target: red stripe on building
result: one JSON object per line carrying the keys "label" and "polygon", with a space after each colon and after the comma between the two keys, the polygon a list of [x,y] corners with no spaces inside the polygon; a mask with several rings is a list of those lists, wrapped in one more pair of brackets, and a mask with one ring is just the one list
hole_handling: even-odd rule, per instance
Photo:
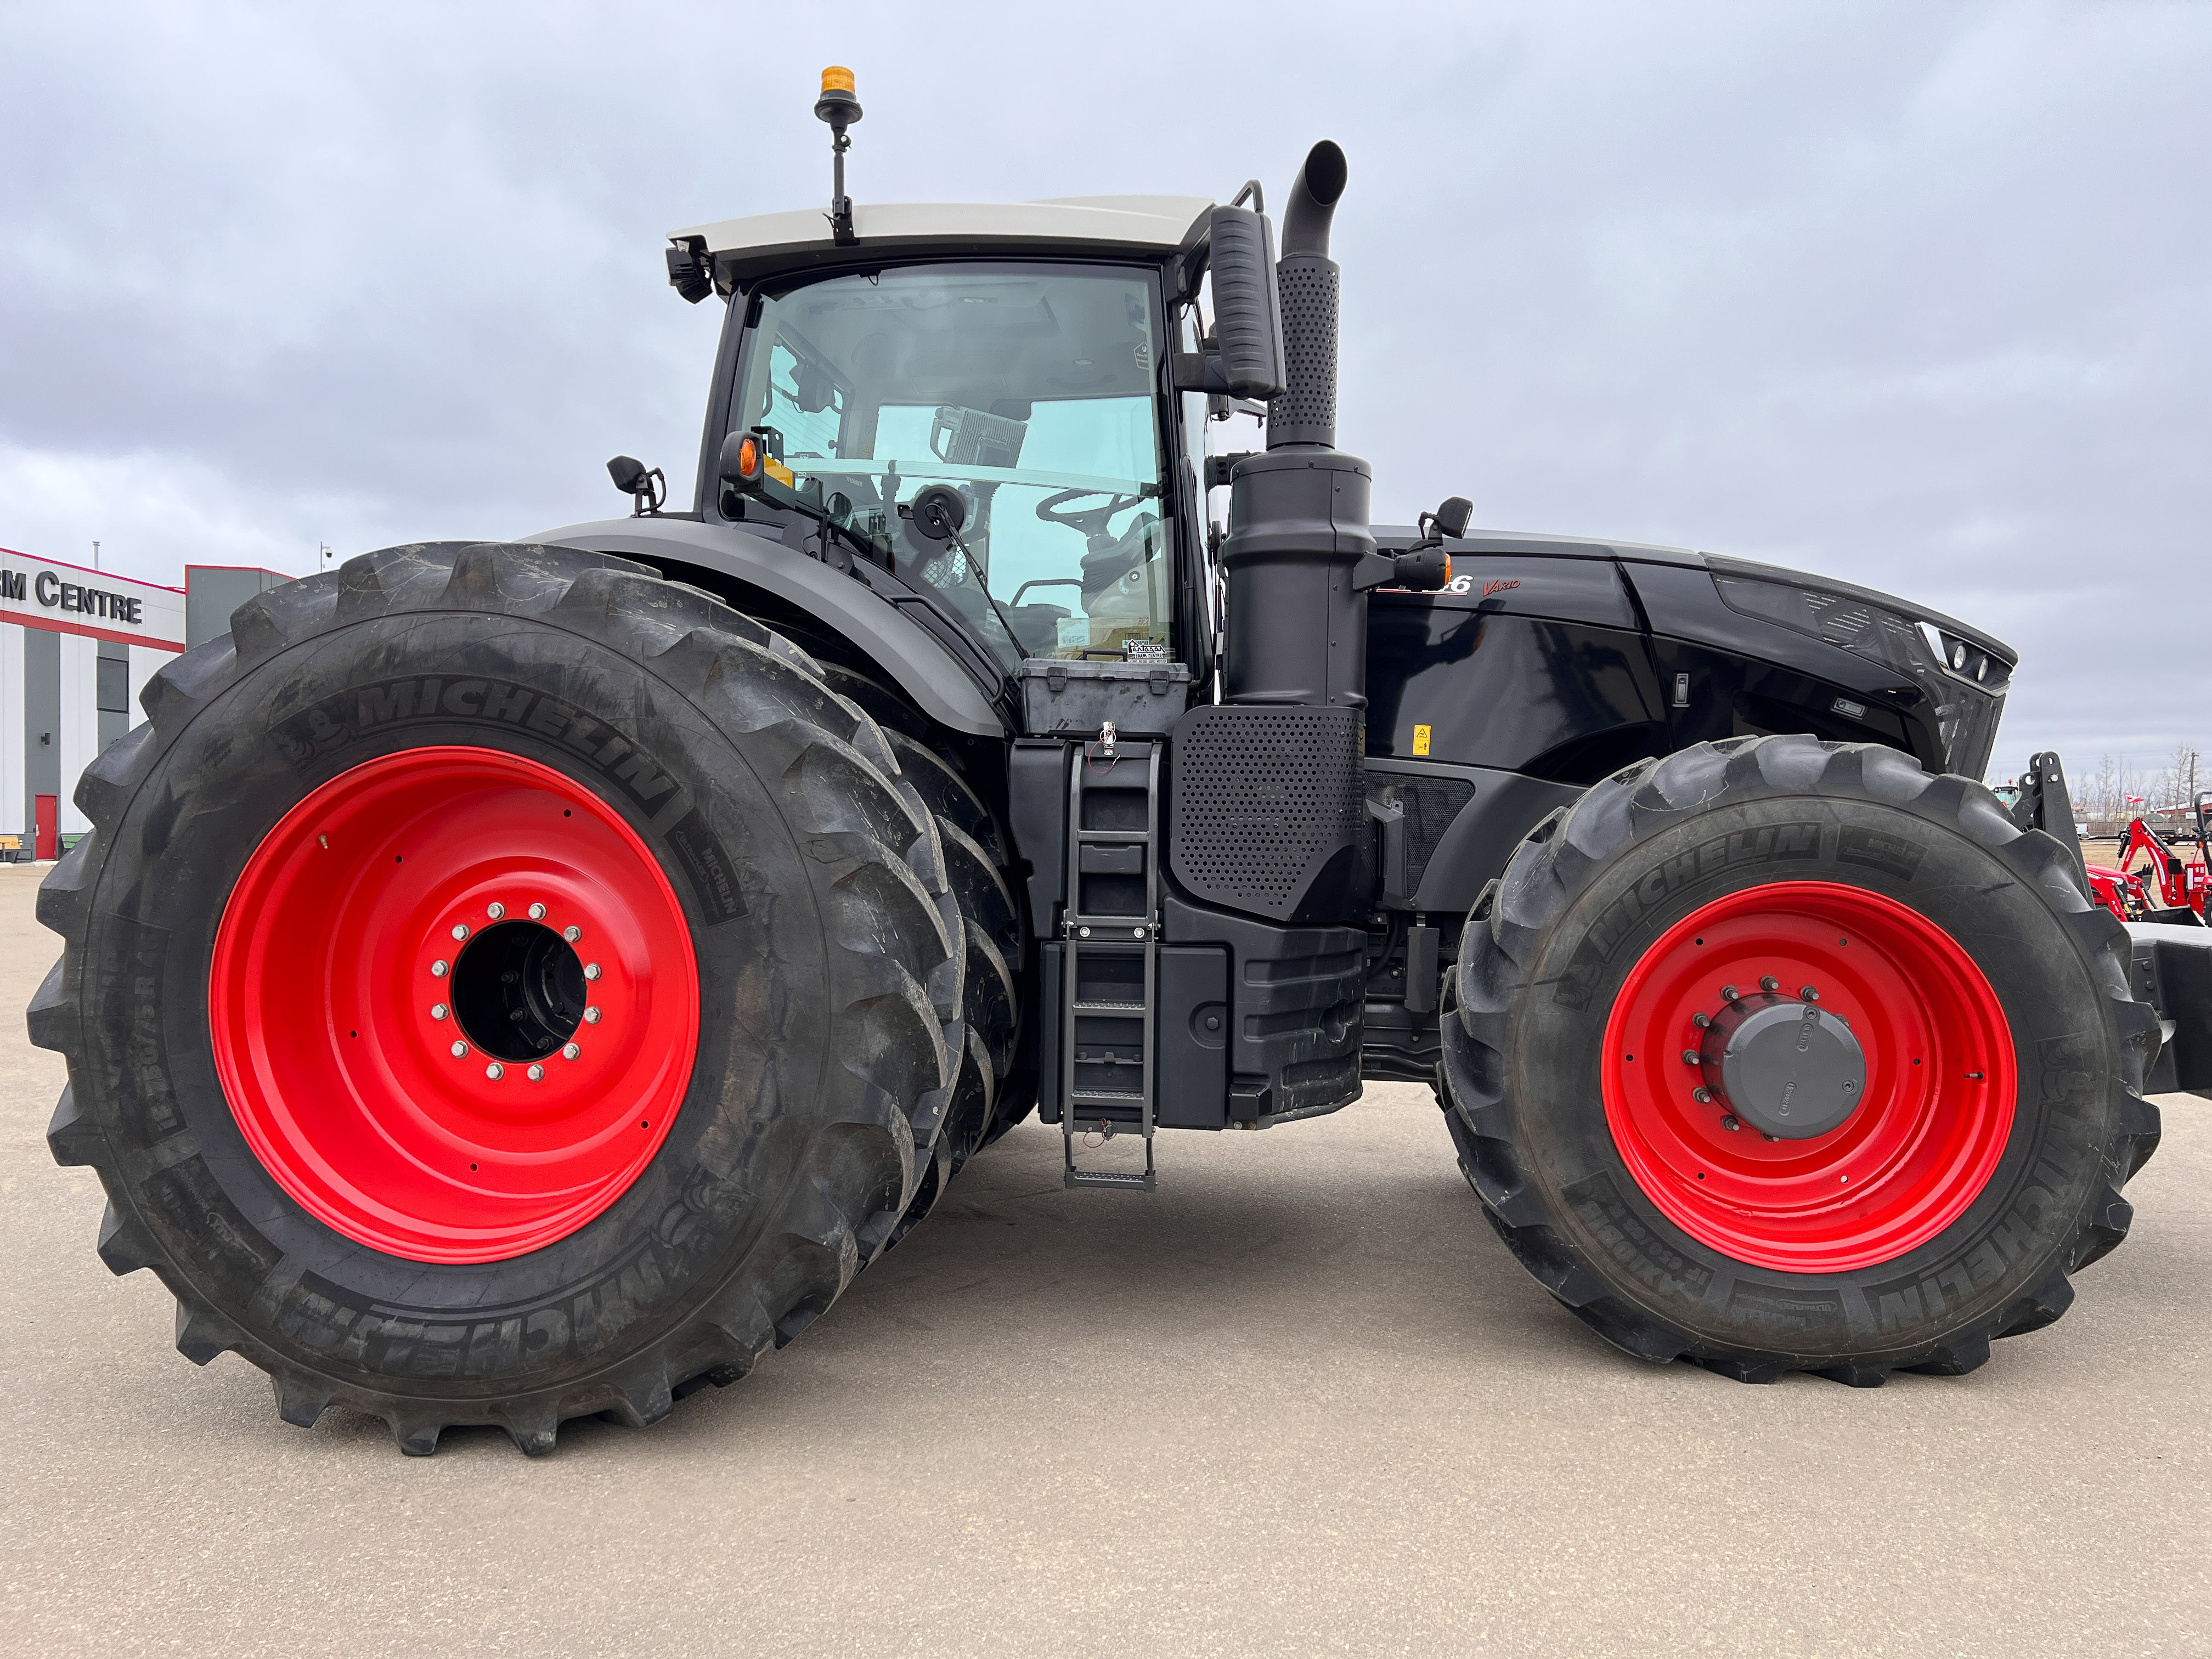
{"label": "red stripe on building", "polygon": [[34,614],[11,611],[0,612],[0,623],[14,623],[106,641],[179,653],[187,649],[184,642],[62,621]]}

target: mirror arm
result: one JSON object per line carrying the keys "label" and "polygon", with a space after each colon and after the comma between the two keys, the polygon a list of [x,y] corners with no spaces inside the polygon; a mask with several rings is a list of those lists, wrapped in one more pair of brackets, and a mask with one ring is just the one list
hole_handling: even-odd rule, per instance
{"label": "mirror arm", "polygon": [[1370,554],[1360,556],[1352,566],[1351,584],[1353,592],[1364,592],[1396,582],[1398,575],[1397,561],[1389,555]]}

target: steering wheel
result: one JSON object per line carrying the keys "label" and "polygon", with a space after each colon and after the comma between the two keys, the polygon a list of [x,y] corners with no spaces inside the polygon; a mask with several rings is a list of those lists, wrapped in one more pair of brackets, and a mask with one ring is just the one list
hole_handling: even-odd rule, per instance
{"label": "steering wheel", "polygon": [[1063,586],[1081,588],[1083,585],[1078,578],[1046,578],[1031,580],[1022,584],[1007,603],[1010,608],[1021,606],[1024,596],[1032,588],[1040,586]]}
{"label": "steering wheel", "polygon": [[[1037,503],[1035,515],[1046,523],[1063,525],[1084,534],[1093,550],[1112,544],[1116,539],[1108,527],[1111,517],[1147,499],[1144,495],[1127,495],[1107,489],[1078,488],[1061,490]],[[1066,503],[1088,497],[1108,496],[1108,505],[1071,513],[1059,510]]]}

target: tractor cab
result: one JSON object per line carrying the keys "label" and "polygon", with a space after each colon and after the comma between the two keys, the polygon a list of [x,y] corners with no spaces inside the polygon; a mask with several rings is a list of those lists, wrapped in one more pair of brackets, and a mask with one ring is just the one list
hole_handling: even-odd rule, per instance
{"label": "tractor cab", "polygon": [[[1173,648],[1176,509],[1192,499],[1172,405],[1160,392],[1160,368],[1194,311],[1170,292],[1159,263],[1135,263],[1133,251],[1117,262],[928,258],[787,276],[762,283],[732,315],[738,338],[715,449],[751,435],[763,448],[764,477],[822,513],[833,536],[958,623],[1011,672],[1024,659],[1109,653],[1164,659]],[[747,501],[742,473],[702,492],[702,515],[731,520],[776,508],[769,496]],[[1085,207],[1043,204],[1034,212],[1042,228],[1091,214]],[[1173,212],[1140,216],[1162,234],[1204,205],[1176,203]]]}

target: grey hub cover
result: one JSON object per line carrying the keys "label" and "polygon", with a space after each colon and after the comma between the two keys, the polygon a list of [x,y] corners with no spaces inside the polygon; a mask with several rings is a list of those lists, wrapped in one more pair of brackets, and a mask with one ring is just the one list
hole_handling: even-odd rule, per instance
{"label": "grey hub cover", "polygon": [[1834,1013],[1791,997],[1762,994],[1728,1004],[1705,1034],[1699,1050],[1705,1078],[1729,1108],[1747,1126],[1780,1139],[1808,1139],[1830,1133],[1848,1120],[1864,1097],[1867,1069],[1863,1052],[1846,1022]]}

